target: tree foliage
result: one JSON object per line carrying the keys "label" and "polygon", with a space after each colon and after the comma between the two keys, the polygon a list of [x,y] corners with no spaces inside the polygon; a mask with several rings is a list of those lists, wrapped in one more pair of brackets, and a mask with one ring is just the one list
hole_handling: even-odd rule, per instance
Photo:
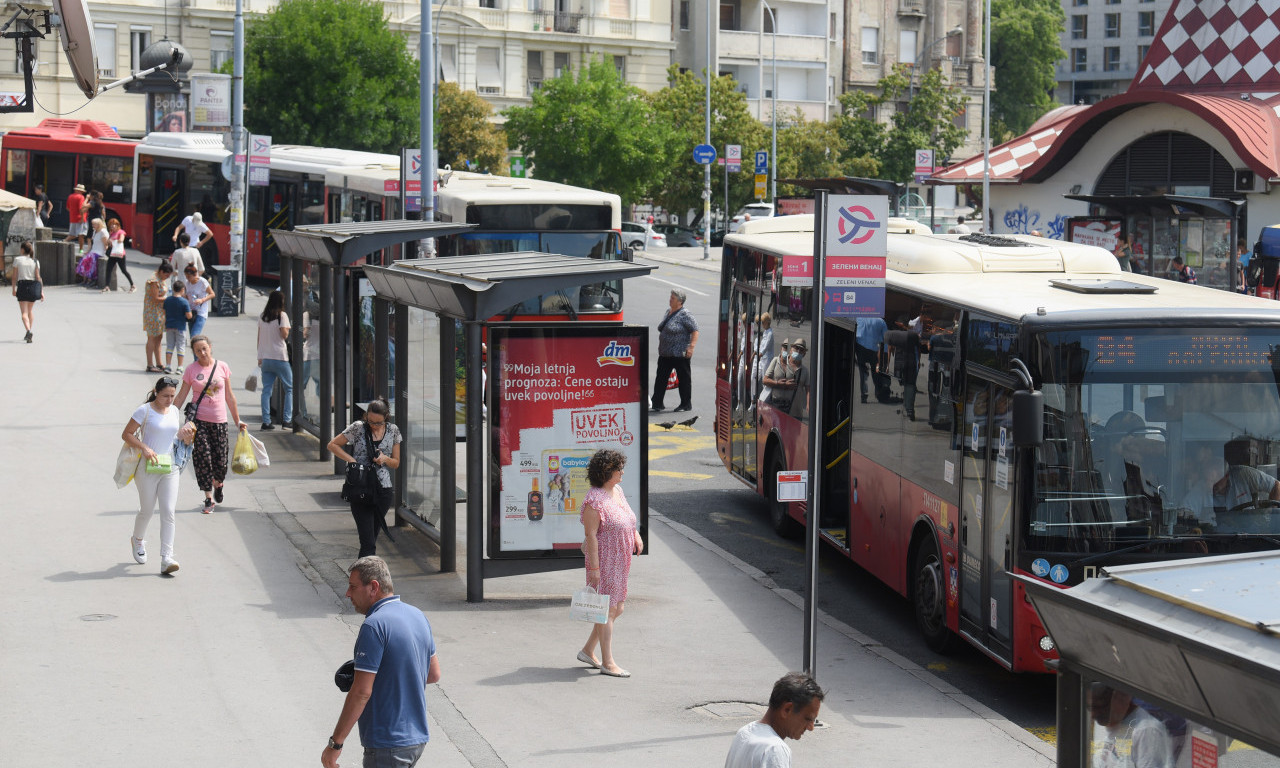
{"label": "tree foliage", "polygon": [[440,167],[448,165],[456,169],[467,168],[467,161],[471,163],[470,169],[500,175],[508,175],[507,158],[507,140],[504,132],[490,121],[494,108],[474,91],[462,91],[457,83],[441,82],[437,92],[436,129],[436,142]]}
{"label": "tree foliage", "polygon": [[[960,89],[948,84],[940,69],[931,69],[916,77],[907,66],[900,65],[878,82],[879,93],[851,91],[841,95],[842,114],[837,118],[837,133],[847,143],[840,166],[850,175],[871,176],[906,183],[914,173],[914,154],[916,149],[933,148],[937,157],[947,158],[966,140],[966,130],[955,121],[966,108],[966,97]],[[904,101],[909,105],[907,110],[895,112],[889,124],[877,122],[869,114],[882,105]]]}
{"label": "tree foliage", "polygon": [[647,196],[669,162],[669,135],[661,122],[654,119],[650,104],[639,89],[625,83],[613,65],[597,58],[575,73],[568,70],[555,79],[544,81],[527,107],[510,107],[503,111],[509,143],[526,154],[538,178],[616,193],[628,204]]}
{"label": "tree foliage", "polygon": [[992,0],[992,65],[995,71],[991,104],[993,141],[1002,138],[1006,139],[1024,132],[1042,115],[1055,105],[1052,95],[1056,83],[1055,63],[1067,55],[1058,42],[1065,23],[1065,15],[1059,0]]}
{"label": "tree foliage", "polygon": [[338,147],[370,151],[398,153],[402,147],[419,145],[419,67],[407,49],[405,39],[387,27],[382,4],[368,0],[282,0],[272,11],[245,24],[245,122],[251,132],[271,135],[274,142]]}
{"label": "tree foliage", "polygon": [[[673,64],[668,71],[668,86],[650,96],[657,119],[663,122],[671,133],[670,145],[674,154],[667,166],[666,181],[651,191],[654,201],[670,211],[681,213],[692,208],[701,216],[705,169],[692,160],[693,149],[705,140],[706,81],[691,71],[680,72]],[[756,151],[769,149],[769,129],[749,112],[746,98],[732,78],[722,75],[711,81],[711,144],[721,155],[728,144],[740,144],[744,158],[750,159]],[[754,199],[754,180],[751,173],[730,173],[729,178],[729,212]],[[723,200],[724,174],[722,166],[712,166],[712,206]]]}
{"label": "tree foliage", "polygon": [[[806,120],[798,109],[792,114],[787,116],[779,115],[780,123],[778,131],[778,177],[782,179],[791,178],[826,178],[843,175],[840,160],[845,148],[844,141],[840,135],[836,121]],[[807,194],[806,190],[786,185],[778,187],[779,194],[785,196]]]}

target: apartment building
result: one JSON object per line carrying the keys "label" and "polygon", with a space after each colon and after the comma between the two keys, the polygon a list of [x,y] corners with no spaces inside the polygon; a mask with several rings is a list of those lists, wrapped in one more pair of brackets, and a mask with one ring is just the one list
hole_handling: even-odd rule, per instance
{"label": "apartment building", "polygon": [[674,0],[676,59],[682,68],[701,73],[711,61],[711,71],[734,78],[747,98],[752,114],[766,123],[772,120],[776,71],[778,117],[798,111],[808,120],[827,120],[836,112],[840,83],[841,32],[843,28],[843,0],[721,0],[716,6],[690,0]]}
{"label": "apartment building", "polygon": [[[907,64],[920,73],[933,68],[940,68],[948,81],[966,92],[968,107],[955,120],[967,130],[968,141],[955,151],[958,158],[981,151],[983,91],[987,70],[982,48],[983,4],[978,0],[882,0],[878,2],[844,1],[846,21],[842,67],[843,89],[874,89],[878,81],[899,64]],[[908,99],[881,110],[876,119],[888,122],[894,112],[908,110]]]}
{"label": "apartment building", "polygon": [[1065,26],[1061,36],[1061,45],[1068,55],[1056,65],[1057,85],[1055,99],[1063,104],[1094,104],[1108,97],[1124,92],[1138,73],[1139,65],[1146,56],[1173,0],[1061,0],[1066,18]]}
{"label": "apartment building", "polygon": [[[671,5],[667,0],[446,0],[435,5],[434,26],[439,77],[480,93],[499,110],[511,105],[530,103],[530,95],[544,80],[597,56],[613,63],[630,83],[651,91],[662,87],[673,56]],[[231,58],[235,0],[114,0],[108,3],[90,3],[101,77],[105,83],[137,70],[142,51],[152,43],[166,39],[178,42],[190,53],[193,73],[213,71]],[[125,136],[143,136],[148,124],[146,96],[115,89],[88,101],[75,85],[57,40],[49,37],[36,45],[35,112],[0,114],[0,128],[34,125],[46,117],[65,116],[107,122]],[[421,2],[383,1],[390,27],[406,35],[410,50],[417,56]],[[0,46],[0,97],[24,91],[14,45]],[[247,21],[274,8],[277,0],[242,0]]]}

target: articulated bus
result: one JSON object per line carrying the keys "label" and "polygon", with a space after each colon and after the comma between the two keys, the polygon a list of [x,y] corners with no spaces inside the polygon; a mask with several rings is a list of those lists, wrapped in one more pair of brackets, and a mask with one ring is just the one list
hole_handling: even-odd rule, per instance
{"label": "articulated bus", "polygon": [[[798,215],[750,222],[724,241],[717,363],[717,447],[728,470],[766,498],[775,529],[788,535],[805,525],[804,504],[776,502],[776,472],[807,468],[809,418],[822,430],[819,537],[910,600],[923,637],[940,652],[961,637],[1013,671],[1044,671],[1056,652],[1014,574],[1069,588],[1096,574],[1101,566],[1273,548],[1280,544],[1280,378],[1280,309],[1271,301],[1120,271],[1114,256],[1099,248],[1033,237],[935,235],[905,219],[889,221],[885,308],[882,317],[825,320],[823,349],[815,350],[810,319],[811,287],[788,285],[794,264],[813,261],[813,216]],[[783,342],[801,339],[823,360],[823,413],[807,414],[809,361],[802,359],[798,388],[764,387],[766,367]],[[1014,409],[1015,392],[1028,390],[1023,369],[1042,402],[1042,419]],[[1015,446],[1011,435],[1030,424],[1033,447]]]}
{"label": "articulated bus", "polygon": [[[621,201],[618,195],[541,180],[513,178],[445,169],[439,172],[436,219],[440,221],[478,224],[468,233],[436,239],[439,257],[532,251],[600,259],[624,258],[621,237]],[[333,167],[326,173],[330,211],[341,210],[344,221],[378,220],[386,211],[390,219],[399,214],[399,158],[392,157],[384,164],[371,163],[362,167]],[[561,320],[585,316],[598,321],[622,319],[622,287],[619,280],[601,284],[568,289],[527,301],[501,316],[505,320]]]}
{"label": "articulated bus", "polygon": [[54,207],[44,225],[65,231],[70,223],[65,202],[76,184],[83,184],[87,190],[102,191],[107,217],[119,219],[125,231],[132,234],[134,222],[133,173],[134,141],[122,139],[113,128],[102,122],[48,118],[35,127],[7,131],[0,140],[0,174],[5,190],[29,198],[34,198],[34,185],[41,184]]}

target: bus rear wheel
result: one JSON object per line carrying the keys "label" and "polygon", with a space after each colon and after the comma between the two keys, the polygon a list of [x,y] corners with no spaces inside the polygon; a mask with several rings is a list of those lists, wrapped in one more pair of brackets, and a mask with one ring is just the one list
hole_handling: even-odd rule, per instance
{"label": "bus rear wheel", "polygon": [[766,484],[768,491],[767,501],[771,523],[773,528],[778,535],[784,538],[795,538],[802,532],[802,526],[788,514],[789,503],[777,501],[777,474],[786,470],[785,462],[780,449],[773,452]]}
{"label": "bus rear wheel", "polygon": [[943,564],[939,556],[937,544],[928,537],[918,543],[914,560],[913,605],[917,624],[928,646],[937,653],[947,653],[951,648],[955,637],[946,624],[945,577]]}

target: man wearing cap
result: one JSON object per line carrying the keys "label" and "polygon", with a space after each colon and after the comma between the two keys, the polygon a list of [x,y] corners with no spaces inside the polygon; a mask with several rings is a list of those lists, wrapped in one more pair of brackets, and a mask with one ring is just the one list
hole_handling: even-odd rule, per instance
{"label": "man wearing cap", "polygon": [[672,371],[677,373],[680,402],[675,411],[691,411],[691,360],[699,335],[696,319],[683,307],[687,296],[682,290],[671,290],[668,309],[657,328],[659,337],[657,370],[651,404],[652,412],[665,411],[664,402],[668,379]]}
{"label": "man wearing cap", "polygon": [[85,188],[83,184],[76,184],[72,193],[67,200],[67,208],[69,219],[69,227],[68,234],[63,242],[70,242],[74,239],[78,244],[78,251],[84,251],[87,235],[87,228],[84,209],[86,200],[85,195]]}
{"label": "man wearing cap", "polygon": [[202,250],[204,245],[212,236],[211,230],[203,221],[201,213],[197,211],[183,219],[179,225],[174,231],[172,239],[175,244],[177,243],[181,232],[185,231],[189,239],[189,247],[194,248],[198,251]]}

